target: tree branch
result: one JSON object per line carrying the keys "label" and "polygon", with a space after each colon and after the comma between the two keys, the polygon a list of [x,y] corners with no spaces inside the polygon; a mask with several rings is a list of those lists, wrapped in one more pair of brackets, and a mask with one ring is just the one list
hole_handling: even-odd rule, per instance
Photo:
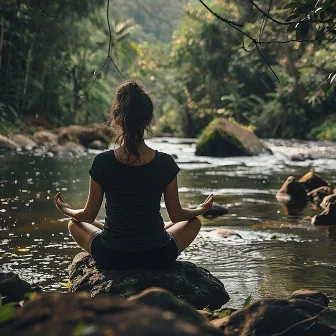
{"label": "tree branch", "polygon": [[[302,20],[298,21],[294,21],[286,22],[275,19],[262,9],[252,0],[248,0],[256,9],[269,19],[274,22],[280,25],[286,25],[296,24],[302,22]],[[310,20],[305,20],[313,23],[329,23],[329,20],[318,20],[314,21]]]}
{"label": "tree branch", "polygon": [[230,25],[232,25],[238,27],[243,27],[243,24],[240,24],[224,18],[217,13],[212,10],[201,0],[198,1],[210,12],[217,18],[226,23]]}

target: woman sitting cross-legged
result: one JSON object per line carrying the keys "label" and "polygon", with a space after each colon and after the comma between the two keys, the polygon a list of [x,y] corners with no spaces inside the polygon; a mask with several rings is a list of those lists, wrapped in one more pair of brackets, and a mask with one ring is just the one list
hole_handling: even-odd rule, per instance
{"label": "woman sitting cross-legged", "polygon": [[[120,147],[115,150],[109,150],[101,153],[96,156],[89,171],[90,177],[90,187],[87,202],[84,209],[75,210],[65,203],[60,193],[55,196],[54,200],[60,211],[67,216],[72,217],[69,223],[69,231],[76,242],[83,248],[88,251],[101,267],[111,269],[148,268],[159,268],[171,266],[181,252],[191,244],[196,237],[200,229],[200,221],[196,216],[200,215],[206,211],[212,206],[214,198],[212,194],[201,204],[195,209],[186,209],[181,207],[178,194],[177,176],[179,169],[173,158],[168,154],[156,151],[147,146],[144,141],[144,132],[149,130],[153,119],[153,102],[143,87],[133,81],[128,81],[121,85],[117,92],[112,107],[112,121],[115,131],[119,133]],[[168,214],[172,222],[165,225],[160,213],[160,204],[163,193]],[[106,199],[106,216],[105,225],[95,220],[100,209],[104,194]]]}

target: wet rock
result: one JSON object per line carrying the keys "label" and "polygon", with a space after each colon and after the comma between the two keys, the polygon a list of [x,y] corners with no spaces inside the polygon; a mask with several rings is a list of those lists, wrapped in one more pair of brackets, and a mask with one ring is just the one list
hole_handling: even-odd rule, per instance
{"label": "wet rock", "polygon": [[289,161],[290,160],[294,162],[300,162],[308,160],[314,160],[314,157],[310,154],[300,153],[298,154],[292,155],[289,157]]}
{"label": "wet rock", "polygon": [[212,207],[202,215],[205,218],[214,218],[226,215],[229,212],[227,208],[224,206],[217,203],[213,203]]}
{"label": "wet rock", "polygon": [[68,142],[62,147],[64,147],[66,151],[71,153],[74,154],[83,154],[85,151],[85,147],[77,143],[72,142]]}
{"label": "wet rock", "polygon": [[336,225],[336,203],[328,203],[322,213],[313,217],[311,222],[315,225]]}
{"label": "wet rock", "polygon": [[0,135],[0,151],[9,151],[16,150],[18,147],[18,145],[13,141],[6,137],[2,135]]}
{"label": "wet rock", "polygon": [[224,118],[215,119],[205,128],[200,137],[196,149],[196,155],[203,156],[225,157],[257,155],[268,152],[267,149],[257,137],[254,133],[239,125]]}
{"label": "wet rock", "polygon": [[100,140],[95,140],[89,144],[88,147],[89,148],[99,150],[103,150],[108,148],[108,145]]}
{"label": "wet rock", "polygon": [[106,145],[108,145],[110,141],[109,136],[111,129],[106,125],[96,124],[92,124],[87,126],[77,125],[73,125],[56,129],[53,132],[57,135],[59,143],[63,144],[70,141],[82,144],[84,147],[88,147],[90,144],[96,140],[100,141]]}
{"label": "wet rock", "polygon": [[307,173],[297,182],[302,183],[302,184],[308,192],[323,186],[327,186],[330,185],[326,182],[313,171],[311,171]]}
{"label": "wet rock", "polygon": [[143,291],[136,295],[129,297],[128,300],[147,305],[148,306],[155,307],[165,311],[169,311],[183,317],[190,322],[194,324],[199,324],[207,321],[203,315],[202,315],[190,305],[175,296],[168,291],[161,288],[154,287]]}
{"label": "wet rock", "polygon": [[310,289],[299,289],[301,290],[297,290],[291,294],[290,299],[295,298],[293,299],[312,300],[312,302],[314,302],[323,306],[328,307],[329,301],[328,297],[324,294],[319,291]]}
{"label": "wet rock", "polygon": [[276,197],[280,202],[288,204],[290,207],[299,208],[305,207],[308,202],[306,191],[302,183],[296,181],[295,177],[291,176],[289,176],[283,184],[282,186],[279,190],[276,195]]}
{"label": "wet rock", "polygon": [[328,204],[333,203],[335,203],[336,201],[336,189],[334,189],[332,194],[325,197],[323,199],[320,205],[322,209],[326,209],[328,205]]}
{"label": "wet rock", "polygon": [[82,154],[85,152],[85,148],[81,145],[73,142],[69,142],[64,145],[55,145],[50,148],[50,152],[58,156],[58,157],[65,158],[73,157],[75,155]]}
{"label": "wet rock", "polygon": [[228,237],[235,236],[241,239],[243,239],[240,234],[232,230],[226,229],[219,229],[209,232],[212,233],[220,237],[226,238]]}
{"label": "wet rock", "polygon": [[223,333],[227,336],[248,336],[252,335],[261,336],[279,335],[294,336],[315,336],[319,335],[330,336],[336,334],[336,312],[325,307],[308,300],[296,299],[283,300],[269,299],[258,301],[245,308],[230,315],[223,327]]}
{"label": "wet rock", "polygon": [[[135,300],[129,300],[117,297],[112,298],[106,294],[90,299],[85,293],[67,294],[69,295],[48,293],[43,295],[39,295],[34,299],[25,304],[23,308],[18,310],[14,319],[6,323],[0,323],[0,335],[26,336],[49,335],[51,330],[53,336],[74,335],[83,335],[128,336],[132,335],[147,336],[154,336],[158,335],[167,336],[218,336],[222,335],[221,331],[213,327],[200,315],[197,319],[194,312],[193,317],[185,310],[182,314],[171,311],[175,304],[168,304],[168,309],[162,309],[154,304],[148,304]],[[166,297],[165,304],[169,301]],[[171,299],[175,301],[176,297]]]}
{"label": "wet rock", "polygon": [[189,262],[176,261],[171,268],[156,270],[146,270],[142,269],[134,270],[105,270],[100,268],[88,253],[84,252],[77,255],[70,266],[70,292],[74,292],[84,290],[89,292],[92,297],[100,293],[106,293],[126,297],[137,294],[143,290],[152,287],[160,287],[170,291],[180,298],[191,304],[198,309],[202,309],[206,307],[217,308],[228,302],[229,297],[221,281],[212,276],[210,272]]}
{"label": "wet rock", "polygon": [[175,159],[178,159],[178,156],[175,154],[170,155]]}
{"label": "wet rock", "polygon": [[39,131],[35,133],[32,137],[32,140],[39,145],[44,145],[49,147],[54,146],[55,146],[58,144],[58,140],[56,135],[49,131],[44,131],[46,130],[42,131]]}
{"label": "wet rock", "polygon": [[31,285],[27,282],[23,280],[17,275],[13,272],[5,273],[0,272],[0,295],[3,299],[4,304],[11,302],[19,302],[24,299],[26,294],[30,293],[41,290],[38,286]]}
{"label": "wet rock", "polygon": [[322,186],[320,187],[315,189],[309,192],[307,195],[308,196],[311,203],[316,207],[320,207],[321,202],[322,202],[325,197],[332,194],[333,192],[333,190],[331,186]]}
{"label": "wet rock", "polygon": [[25,149],[30,150],[36,147],[37,147],[37,145],[33,140],[28,137],[21,134],[16,134],[11,137],[11,138],[18,146]]}

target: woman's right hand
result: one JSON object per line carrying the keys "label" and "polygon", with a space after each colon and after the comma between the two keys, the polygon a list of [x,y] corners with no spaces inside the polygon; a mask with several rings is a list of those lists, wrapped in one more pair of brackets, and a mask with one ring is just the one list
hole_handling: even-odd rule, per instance
{"label": "woman's right hand", "polygon": [[197,207],[201,212],[200,211],[200,215],[207,211],[212,207],[214,200],[214,195],[212,194],[210,194],[204,202]]}

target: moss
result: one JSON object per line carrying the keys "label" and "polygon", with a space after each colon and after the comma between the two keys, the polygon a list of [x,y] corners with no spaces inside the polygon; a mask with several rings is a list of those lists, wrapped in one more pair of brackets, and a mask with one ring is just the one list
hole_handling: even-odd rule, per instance
{"label": "moss", "polygon": [[327,140],[336,141],[336,118],[331,118],[333,119],[326,120],[325,122],[318,126],[312,129],[310,133],[310,136],[318,140]]}
{"label": "moss", "polygon": [[221,126],[221,119],[214,119],[203,131],[199,139],[196,149],[196,155],[205,156],[226,157],[235,156],[250,155],[248,151],[244,147],[242,143],[235,137],[224,130]]}

